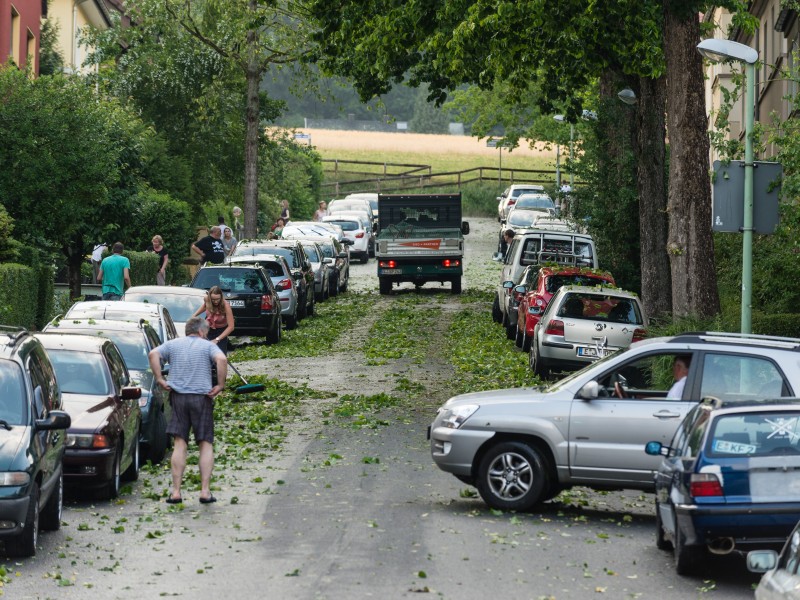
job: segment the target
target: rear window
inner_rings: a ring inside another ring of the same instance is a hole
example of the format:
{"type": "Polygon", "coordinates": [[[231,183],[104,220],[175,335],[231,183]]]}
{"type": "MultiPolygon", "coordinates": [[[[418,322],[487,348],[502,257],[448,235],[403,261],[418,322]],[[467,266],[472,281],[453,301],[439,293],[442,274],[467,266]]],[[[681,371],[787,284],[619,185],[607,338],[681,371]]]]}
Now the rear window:
{"type": "Polygon", "coordinates": [[[546,291],[550,293],[555,293],[559,289],[565,285],[587,286],[591,287],[608,281],[600,277],[583,274],[573,274],[571,275],[554,275],[548,278],[545,284],[546,291]]]}
{"type": "Polygon", "coordinates": [[[735,414],[721,416],[714,421],[706,446],[709,455],[718,456],[735,456],[800,455],[800,411],[735,414]]]}
{"type": "Polygon", "coordinates": [[[0,419],[4,420],[10,425],[22,425],[28,420],[26,387],[20,366],[13,361],[3,360],[0,363],[0,419]]]}
{"type": "Polygon", "coordinates": [[[526,208],[554,208],[555,206],[552,200],[546,197],[539,197],[535,198],[522,198],[518,200],[515,206],[515,209],[526,208]]]}
{"type": "Polygon", "coordinates": [[[344,221],[336,220],[334,221],[328,221],[340,226],[344,231],[355,231],[359,229],[359,223],[355,221],[344,221]]]}
{"type": "Polygon", "coordinates": [[[167,308],[174,321],[183,322],[187,321],[198,307],[203,303],[203,299],[198,297],[186,295],[165,295],[137,293],[126,292],[125,300],[141,302],[155,303],[161,304],[167,308]]]}
{"type": "Polygon", "coordinates": [[[602,294],[567,293],[556,315],[568,318],[588,319],[618,323],[623,323],[637,325],[643,324],[643,320],[637,304],[631,299],[602,294]]]}
{"type": "Polygon", "coordinates": [[[200,269],[192,286],[208,289],[218,284],[224,292],[239,293],[263,293],[267,292],[264,282],[257,271],[251,269],[228,268],[224,269],[200,269]]]}
{"type": "Polygon", "coordinates": [[[520,188],[512,190],[511,197],[516,198],[523,194],[539,193],[543,190],[536,188],[520,188]]]}
{"type": "Polygon", "coordinates": [[[243,249],[241,246],[237,246],[234,252],[234,256],[248,256],[271,255],[275,255],[282,256],[287,262],[290,268],[295,268],[293,251],[290,248],[274,246],[245,246],[243,249]]]}
{"type": "Polygon", "coordinates": [[[262,268],[264,268],[268,273],[270,277],[280,277],[284,275],[284,271],[282,267],[279,263],[272,261],[268,261],[264,262],[259,262],[262,268]]]}

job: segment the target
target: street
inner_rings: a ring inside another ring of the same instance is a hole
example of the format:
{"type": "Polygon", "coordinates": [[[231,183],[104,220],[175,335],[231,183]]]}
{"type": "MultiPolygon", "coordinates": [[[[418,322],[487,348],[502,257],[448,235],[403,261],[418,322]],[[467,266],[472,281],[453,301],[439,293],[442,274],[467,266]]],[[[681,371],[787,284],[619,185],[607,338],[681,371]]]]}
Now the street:
{"type": "MultiPolygon", "coordinates": [[[[740,556],[714,557],[702,578],[676,576],[671,555],[655,548],[653,496],[636,492],[598,492],[576,487],[526,515],[489,510],[472,488],[434,467],[425,434],[438,406],[453,393],[453,367],[449,360],[450,346],[458,339],[449,328],[458,312],[477,309],[488,318],[490,305],[476,305],[467,291],[493,289],[500,269],[490,258],[497,245],[498,223],[490,219],[470,219],[463,297],[450,295],[449,286],[428,285],[416,292],[409,283],[389,296],[378,296],[374,262],[351,266],[351,290],[345,295],[370,294],[357,321],[323,356],[300,356],[236,362],[245,376],[263,375],[328,393],[300,402],[298,413],[285,422],[285,436],[276,449],[266,444],[256,452],[227,453],[215,469],[214,491],[219,503],[201,506],[191,478],[184,495],[187,504],[173,508],[163,502],[169,480],[168,463],[146,469],[117,502],[95,501],[82,493],[67,496],[61,531],[42,534],[37,558],[6,562],[5,596],[22,599],[227,597],[318,599],[407,597],[571,599],[594,598],[655,598],[666,600],[690,598],[750,599],[757,576],[748,573],[740,556]],[[365,351],[376,328],[394,314],[409,312],[409,332],[394,333],[399,357],[384,349],[365,351]]],[[[189,477],[197,477],[196,447],[190,449],[189,477]]],[[[299,332],[315,328],[314,318],[302,323],[299,332]]]]}

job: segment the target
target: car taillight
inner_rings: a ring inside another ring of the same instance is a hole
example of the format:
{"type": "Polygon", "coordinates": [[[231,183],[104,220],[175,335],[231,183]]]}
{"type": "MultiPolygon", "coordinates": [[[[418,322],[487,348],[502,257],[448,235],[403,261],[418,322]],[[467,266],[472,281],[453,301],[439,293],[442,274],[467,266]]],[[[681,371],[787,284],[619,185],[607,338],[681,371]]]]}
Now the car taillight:
{"type": "Polygon", "coordinates": [[[355,233],[355,237],[359,239],[364,237],[365,235],[365,233],[364,232],[360,232],[356,234],[355,233]]]}
{"type": "Polygon", "coordinates": [[[275,285],[276,290],[280,291],[284,291],[288,290],[292,288],[292,280],[287,278],[280,281],[275,285]]]}
{"type": "Polygon", "coordinates": [[[632,338],[632,342],[636,342],[644,340],[647,336],[647,330],[640,328],[634,330],[632,338]]]}
{"type": "Polygon", "coordinates": [[[379,266],[385,268],[395,268],[397,265],[396,261],[392,260],[387,260],[389,261],[379,261],[379,266]]]}
{"type": "Polygon", "coordinates": [[[564,321],[554,319],[549,322],[545,331],[545,335],[553,335],[564,336],[564,321]]]}
{"type": "Polygon", "coordinates": [[[456,259],[444,259],[442,263],[443,267],[458,267],[460,264],[460,260],[456,259]]]}
{"type": "Polygon", "coordinates": [[[262,295],[261,304],[261,311],[271,311],[274,306],[273,299],[271,295],[262,295]]]}
{"type": "Polygon", "coordinates": [[[717,476],[712,473],[695,473],[690,475],[690,492],[691,496],[696,497],[723,496],[724,494],[721,484],[717,476]]]}
{"type": "Polygon", "coordinates": [[[508,200],[507,206],[511,206],[515,204],[516,203],[516,199],[512,199],[514,198],[508,200]]]}

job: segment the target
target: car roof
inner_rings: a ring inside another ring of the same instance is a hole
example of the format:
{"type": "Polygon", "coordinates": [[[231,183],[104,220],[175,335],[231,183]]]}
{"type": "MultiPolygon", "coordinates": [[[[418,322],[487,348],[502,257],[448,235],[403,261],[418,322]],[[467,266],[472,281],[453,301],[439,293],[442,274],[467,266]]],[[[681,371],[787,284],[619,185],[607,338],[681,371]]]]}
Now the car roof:
{"type": "Polygon", "coordinates": [[[74,304],[67,313],[68,316],[73,310],[87,313],[92,312],[101,313],[108,309],[112,309],[115,312],[122,312],[143,313],[155,316],[160,316],[161,312],[161,305],[155,303],[132,301],[104,301],[85,301],[74,304]]]}
{"type": "Polygon", "coordinates": [[[198,289],[185,286],[167,286],[150,285],[146,286],[135,286],[128,288],[125,292],[126,295],[130,293],[137,293],[153,295],[173,295],[204,296],[205,292],[200,290],[198,294],[198,289]]]}
{"type": "Polygon", "coordinates": [[[42,344],[47,350],[64,350],[99,353],[105,345],[113,343],[109,339],[94,335],[86,335],[78,333],[44,332],[33,334],[42,344]]]}
{"type": "Polygon", "coordinates": [[[790,410],[800,410],[800,398],[789,398],[785,397],[777,398],[752,398],[722,399],[713,397],[709,397],[702,400],[701,406],[716,415],[759,412],[767,410],[771,411],[790,410]]]}
{"type": "MultiPolygon", "coordinates": [[[[588,267],[580,267],[568,265],[546,265],[539,267],[539,271],[543,276],[554,275],[560,275],[564,274],[568,275],[577,274],[586,275],[592,277],[614,277],[610,272],[597,269],[593,269],[588,267]]],[[[529,265],[535,269],[538,265],[529,265]]]]}
{"type": "Polygon", "coordinates": [[[597,294],[599,293],[606,295],[624,298],[630,298],[639,301],[639,298],[637,294],[618,288],[604,285],[590,286],[567,285],[562,287],[555,293],[558,294],[565,295],[569,293],[597,294]]]}
{"type": "Polygon", "coordinates": [[[137,321],[125,321],[105,319],[94,319],[87,317],[82,318],[62,318],[47,324],[42,332],[52,333],[56,333],[63,329],[86,329],[99,330],[104,329],[118,331],[140,331],[145,327],[152,327],[144,318],[137,321]]]}
{"type": "Polygon", "coordinates": [[[579,238],[582,240],[594,242],[591,235],[572,231],[563,231],[551,229],[540,229],[536,228],[530,229],[526,229],[524,233],[516,234],[514,239],[520,238],[535,237],[543,235],[552,237],[555,236],[563,236],[571,238],[579,238]]]}

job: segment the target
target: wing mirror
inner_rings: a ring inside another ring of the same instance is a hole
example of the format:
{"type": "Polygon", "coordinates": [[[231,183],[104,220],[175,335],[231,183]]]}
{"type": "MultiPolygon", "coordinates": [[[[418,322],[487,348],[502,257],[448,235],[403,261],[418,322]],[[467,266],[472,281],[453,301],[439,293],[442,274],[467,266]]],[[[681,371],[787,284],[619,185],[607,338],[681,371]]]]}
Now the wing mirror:
{"type": "Polygon", "coordinates": [[[331,257],[326,257],[323,259],[323,263],[329,265],[335,264],[334,263],[334,259],[331,257]]]}
{"type": "Polygon", "coordinates": [[[468,235],[470,231],[470,227],[468,222],[465,221],[461,223],[461,231],[462,235],[468,235]]]}
{"type": "Polygon", "coordinates": [[[591,400],[595,399],[599,397],[599,385],[597,381],[592,380],[588,382],[579,390],[578,395],[581,399],[586,400],[591,400]]]}
{"type": "Polygon", "coordinates": [[[63,411],[53,410],[43,419],[35,419],[35,429],[44,431],[49,430],[66,429],[71,426],[71,418],[69,414],[63,411]]]}
{"type": "Polygon", "coordinates": [[[121,398],[124,400],[138,400],[142,396],[141,388],[137,387],[124,387],[121,391],[121,398]]]}
{"type": "Polygon", "coordinates": [[[756,573],[764,573],[775,568],[777,566],[778,558],[778,553],[773,550],[766,549],[764,550],[756,550],[748,552],[747,557],[747,567],[749,571],[756,573]]]}
{"type": "Polygon", "coordinates": [[[665,456],[669,453],[670,448],[657,441],[651,441],[646,444],[645,449],[645,453],[652,456],[665,456]]]}

